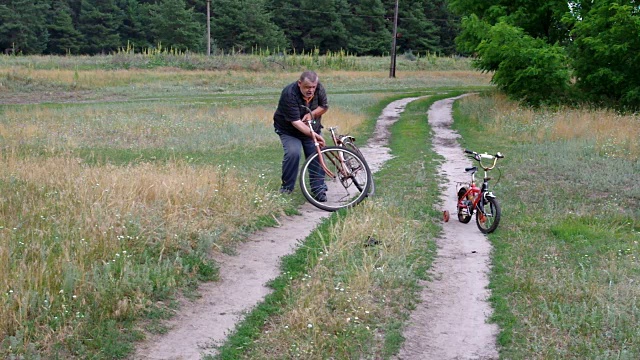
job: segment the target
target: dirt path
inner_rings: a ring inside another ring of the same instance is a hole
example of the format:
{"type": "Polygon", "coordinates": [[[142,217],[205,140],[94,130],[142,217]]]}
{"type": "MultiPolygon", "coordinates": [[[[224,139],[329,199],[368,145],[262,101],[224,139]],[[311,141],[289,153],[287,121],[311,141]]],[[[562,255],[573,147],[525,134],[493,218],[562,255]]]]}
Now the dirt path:
{"type": "MultiPolygon", "coordinates": [[[[498,358],[495,342],[498,327],[485,323],[492,310],[487,302],[490,246],[485,236],[478,231],[473,221],[466,225],[458,222],[455,218],[444,224],[444,234],[438,241],[438,254],[432,270],[434,281],[426,282],[422,297],[423,301],[411,316],[410,323],[404,333],[406,340],[397,359],[434,359],[485,360],[498,358]]],[[[219,255],[220,282],[203,284],[200,289],[202,297],[194,302],[184,302],[180,312],[168,325],[172,328],[167,334],[150,338],[140,346],[133,358],[143,360],[191,360],[200,359],[203,354],[215,354],[215,345],[220,344],[244,314],[261,301],[270,291],[264,284],[278,275],[280,257],[292,253],[300,241],[306,237],[328,213],[306,204],[300,210],[303,215],[281,218],[279,227],[266,229],[253,235],[248,242],[240,246],[236,256],[219,255]]],[[[446,189],[442,196],[443,207],[455,215],[455,182],[465,180],[464,168],[470,165],[456,140],[458,135],[450,129],[452,99],[435,102],[429,112],[429,121],[434,130],[434,149],[446,159],[440,170],[447,180],[446,189]]],[[[398,118],[405,106],[417,98],[407,98],[389,104],[378,119],[374,135],[362,150],[374,173],[391,157],[388,146],[389,128],[398,118]]]]}
{"type": "Polygon", "coordinates": [[[445,190],[441,197],[444,209],[450,210],[451,220],[443,225],[443,236],[437,240],[438,254],[431,272],[434,281],[426,282],[421,298],[422,302],[412,314],[409,325],[403,334],[406,340],[397,359],[443,360],[447,359],[468,360],[485,360],[498,358],[496,343],[497,327],[486,322],[492,311],[487,301],[489,294],[487,288],[491,246],[487,239],[476,227],[475,218],[468,224],[462,224],[457,220],[455,199],[456,189],[456,181],[466,181],[468,176],[463,169],[472,165],[470,160],[465,157],[462,149],[456,139],[460,136],[450,128],[452,122],[451,107],[454,99],[446,99],[434,103],[429,112],[429,121],[434,131],[433,145],[436,151],[446,159],[440,170],[446,179],[445,190]]]}
{"type": "MultiPolygon", "coordinates": [[[[280,227],[265,229],[252,235],[250,239],[239,247],[235,256],[218,255],[217,259],[220,265],[220,282],[201,284],[200,290],[201,298],[194,302],[184,302],[179,313],[169,322],[170,332],[161,336],[153,336],[139,346],[133,358],[137,360],[190,360],[200,359],[202,355],[215,353],[215,346],[221,343],[244,314],[260,302],[271,290],[264,285],[279,274],[279,257],[292,253],[300,241],[307,237],[323,218],[331,214],[320,210],[307,203],[300,209],[301,215],[279,218],[280,227]]],[[[390,103],[378,119],[373,136],[362,151],[374,173],[391,157],[388,146],[389,128],[397,119],[407,104],[417,98],[407,98],[390,103]]]]}

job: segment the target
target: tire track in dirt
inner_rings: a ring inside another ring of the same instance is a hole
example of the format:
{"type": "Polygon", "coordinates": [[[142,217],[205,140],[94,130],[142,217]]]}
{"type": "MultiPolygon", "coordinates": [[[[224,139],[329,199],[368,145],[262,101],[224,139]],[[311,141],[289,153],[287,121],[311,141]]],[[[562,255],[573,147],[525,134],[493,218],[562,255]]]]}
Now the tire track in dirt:
{"type": "Polygon", "coordinates": [[[491,246],[488,240],[477,228],[474,219],[468,224],[462,224],[457,220],[456,199],[456,182],[468,181],[469,177],[463,169],[472,165],[470,160],[466,158],[457,140],[460,136],[451,129],[452,120],[452,104],[458,97],[438,101],[430,108],[428,118],[434,133],[433,146],[436,152],[446,159],[439,169],[446,180],[444,192],[441,197],[444,208],[451,213],[451,220],[443,225],[443,234],[437,241],[438,252],[431,271],[432,281],[425,282],[421,297],[422,302],[411,315],[408,327],[404,331],[405,342],[397,358],[401,360],[446,360],[450,359],[463,360],[486,360],[499,358],[496,346],[497,326],[486,322],[493,311],[487,301],[490,293],[487,288],[491,246]]]}
{"type": "MultiPolygon", "coordinates": [[[[215,355],[215,346],[221,344],[239,321],[271,291],[265,284],[279,275],[280,257],[293,253],[300,241],[304,240],[322,220],[331,214],[318,209],[307,203],[300,208],[301,215],[283,217],[279,219],[279,227],[264,229],[255,233],[244,243],[239,246],[234,256],[220,254],[215,256],[220,266],[220,278],[218,282],[201,284],[199,290],[201,297],[193,302],[183,301],[180,310],[167,324],[170,329],[167,334],[151,336],[144,342],[140,344],[132,358],[138,360],[192,360],[199,359],[204,355],[215,355]]],[[[388,146],[389,128],[397,120],[407,104],[418,98],[406,98],[389,103],[377,120],[373,137],[361,149],[372,171],[376,172],[391,156],[388,146]]]]}

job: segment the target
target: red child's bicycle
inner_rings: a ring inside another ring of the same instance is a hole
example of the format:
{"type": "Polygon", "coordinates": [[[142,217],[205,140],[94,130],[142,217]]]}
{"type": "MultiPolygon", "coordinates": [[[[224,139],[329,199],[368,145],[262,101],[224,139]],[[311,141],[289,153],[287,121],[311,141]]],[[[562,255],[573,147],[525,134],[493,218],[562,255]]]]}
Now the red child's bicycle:
{"type": "MultiPolygon", "coordinates": [[[[491,178],[487,176],[489,171],[494,169],[498,160],[505,157],[499,152],[494,155],[485,153],[481,154],[465,149],[465,154],[470,154],[473,159],[477,161],[484,172],[483,182],[480,188],[477,187],[475,181],[475,174],[478,170],[477,166],[465,168],[465,171],[471,173],[471,183],[458,183],[457,192],[457,212],[458,220],[463,223],[469,223],[474,213],[476,214],[476,223],[479,229],[483,233],[490,233],[496,230],[500,221],[501,215],[501,209],[496,197],[489,189],[489,182],[491,178]],[[493,162],[491,165],[486,165],[481,161],[485,159],[493,162]]],[[[445,209],[444,214],[445,222],[449,220],[449,212],[445,209]]]]}

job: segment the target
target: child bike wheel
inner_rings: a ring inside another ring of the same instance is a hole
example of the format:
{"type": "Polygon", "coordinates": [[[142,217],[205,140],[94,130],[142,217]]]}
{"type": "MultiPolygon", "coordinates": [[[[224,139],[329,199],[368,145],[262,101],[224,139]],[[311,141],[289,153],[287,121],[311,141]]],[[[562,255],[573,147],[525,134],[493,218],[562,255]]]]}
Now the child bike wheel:
{"type": "Polygon", "coordinates": [[[341,147],[327,147],[309,157],[304,164],[300,173],[299,180],[301,191],[306,199],[313,205],[323,210],[330,211],[336,211],[343,208],[349,208],[358,204],[366,197],[372,182],[371,172],[365,161],[356,153],[349,149],[341,147]],[[324,191],[319,183],[328,185],[328,191],[326,191],[326,201],[319,201],[316,197],[315,191],[324,191]],[[319,156],[322,156],[323,161],[329,171],[333,173],[335,177],[328,176],[322,168],[319,161],[319,156]]]}
{"type": "Polygon", "coordinates": [[[476,211],[476,222],[478,227],[481,232],[486,234],[491,233],[496,230],[500,221],[501,215],[501,210],[497,200],[495,198],[491,198],[487,197],[484,203],[484,212],[480,210],[476,211]]]}
{"type": "Polygon", "coordinates": [[[458,220],[462,223],[466,224],[470,222],[472,217],[469,209],[465,207],[460,206],[460,205],[467,190],[465,187],[461,187],[463,188],[460,188],[457,195],[458,195],[458,203],[457,210],[458,220]]]}

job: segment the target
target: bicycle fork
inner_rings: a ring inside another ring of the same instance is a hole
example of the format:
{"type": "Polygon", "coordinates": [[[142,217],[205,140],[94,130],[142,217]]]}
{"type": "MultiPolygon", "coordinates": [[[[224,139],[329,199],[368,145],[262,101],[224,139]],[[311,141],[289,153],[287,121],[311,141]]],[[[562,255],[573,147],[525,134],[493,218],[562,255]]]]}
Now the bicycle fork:
{"type": "Polygon", "coordinates": [[[484,207],[485,203],[488,203],[488,199],[490,198],[495,200],[496,196],[487,188],[489,188],[488,183],[488,179],[485,178],[482,185],[480,194],[481,198],[477,206],[478,211],[479,211],[485,216],[493,216],[493,214],[487,214],[484,207]]]}

